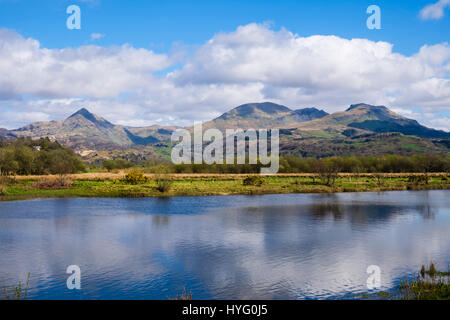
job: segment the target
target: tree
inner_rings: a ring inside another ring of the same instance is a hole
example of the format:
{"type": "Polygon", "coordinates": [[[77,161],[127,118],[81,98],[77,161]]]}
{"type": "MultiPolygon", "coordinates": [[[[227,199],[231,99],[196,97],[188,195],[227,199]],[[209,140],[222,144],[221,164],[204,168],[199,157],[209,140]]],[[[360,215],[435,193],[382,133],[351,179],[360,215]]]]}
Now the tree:
{"type": "Polygon", "coordinates": [[[5,149],[0,149],[0,173],[1,175],[5,175],[16,174],[19,169],[19,163],[16,161],[13,148],[3,148],[5,149]]]}
{"type": "Polygon", "coordinates": [[[317,161],[315,168],[321,179],[322,183],[328,186],[332,186],[334,185],[339,173],[341,169],[338,159],[330,158],[328,159],[322,159],[317,161]]]}
{"type": "Polygon", "coordinates": [[[27,175],[31,174],[33,170],[34,158],[34,154],[31,148],[23,145],[15,148],[15,152],[14,155],[15,159],[18,163],[19,169],[18,168],[18,173],[23,175],[27,175]]]}
{"type": "Polygon", "coordinates": [[[50,162],[49,167],[51,174],[58,174],[62,175],[66,174],[73,173],[84,170],[84,166],[80,159],[76,157],[70,152],[64,149],[60,149],[58,150],[53,150],[49,152],[49,156],[50,162]]]}

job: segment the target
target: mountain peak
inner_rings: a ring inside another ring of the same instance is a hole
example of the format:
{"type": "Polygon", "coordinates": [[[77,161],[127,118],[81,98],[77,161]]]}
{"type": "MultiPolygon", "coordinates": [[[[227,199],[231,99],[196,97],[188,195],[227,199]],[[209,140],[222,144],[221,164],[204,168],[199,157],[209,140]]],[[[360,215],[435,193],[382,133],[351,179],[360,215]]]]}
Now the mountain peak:
{"type": "Polygon", "coordinates": [[[113,127],[114,125],[108,121],[92,113],[85,108],[83,107],[73,114],[67,118],[67,120],[76,118],[80,116],[96,125],[104,127],[113,127]]]}
{"type": "Polygon", "coordinates": [[[235,108],[236,110],[249,109],[249,108],[254,109],[258,109],[266,113],[273,114],[279,112],[288,112],[292,110],[288,108],[288,107],[271,102],[263,102],[259,103],[250,103],[242,105],[239,106],[235,108]]]}
{"type": "Polygon", "coordinates": [[[78,115],[81,115],[87,118],[94,116],[95,116],[95,115],[85,108],[84,107],[80,109],[74,113],[70,116],[67,118],[71,118],[74,117],[78,115]]]}
{"type": "Polygon", "coordinates": [[[349,111],[355,109],[374,109],[383,110],[387,110],[389,109],[384,106],[376,106],[364,103],[357,103],[359,104],[354,104],[350,105],[350,107],[345,111],[349,111]]]}
{"type": "Polygon", "coordinates": [[[241,105],[225,113],[219,118],[224,119],[228,119],[236,117],[254,118],[254,117],[258,118],[263,117],[271,117],[280,113],[285,113],[293,111],[287,107],[270,102],[263,102],[261,103],[250,103],[241,105]]]}
{"type": "Polygon", "coordinates": [[[294,121],[299,122],[305,122],[313,120],[322,118],[328,115],[328,113],[322,110],[320,110],[314,107],[310,107],[312,108],[308,108],[298,109],[291,112],[291,116],[294,121]]]}
{"type": "Polygon", "coordinates": [[[305,108],[294,110],[295,113],[299,115],[315,115],[319,117],[323,117],[327,115],[328,115],[328,113],[321,109],[319,110],[318,108],[314,107],[308,107],[310,108],[305,108]]]}

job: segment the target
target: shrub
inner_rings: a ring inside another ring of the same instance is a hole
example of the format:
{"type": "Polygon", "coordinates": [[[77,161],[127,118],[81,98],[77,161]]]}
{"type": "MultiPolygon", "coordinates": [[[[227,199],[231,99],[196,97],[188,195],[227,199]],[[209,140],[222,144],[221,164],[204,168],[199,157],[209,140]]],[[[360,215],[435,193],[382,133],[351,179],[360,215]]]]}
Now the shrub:
{"type": "Polygon", "coordinates": [[[328,159],[323,159],[319,160],[314,164],[313,169],[319,176],[321,180],[322,184],[332,187],[334,185],[340,171],[340,164],[337,158],[330,158],[328,159]]]}
{"type": "Polygon", "coordinates": [[[411,175],[413,176],[409,176],[408,181],[410,183],[417,184],[424,183],[428,183],[428,177],[425,175],[411,175]]]}
{"type": "Polygon", "coordinates": [[[0,175],[0,195],[6,195],[8,194],[7,187],[16,182],[15,177],[6,176],[4,175],[0,175]]]}
{"type": "Polygon", "coordinates": [[[103,163],[103,167],[109,171],[111,171],[117,169],[124,169],[131,168],[133,165],[134,164],[124,159],[118,158],[119,159],[111,160],[105,160],[103,163]]]}
{"type": "Polygon", "coordinates": [[[134,170],[126,174],[126,175],[123,180],[125,182],[130,184],[134,184],[145,183],[149,181],[148,177],[145,176],[144,173],[134,170]]]}
{"type": "Polygon", "coordinates": [[[247,176],[243,181],[243,185],[246,186],[260,186],[263,184],[263,180],[261,177],[257,176],[247,176]]]}
{"type": "Polygon", "coordinates": [[[8,186],[16,182],[16,178],[12,176],[0,175],[0,184],[7,186],[8,186]]]}
{"type": "Polygon", "coordinates": [[[169,179],[168,178],[159,176],[159,177],[156,178],[157,188],[157,190],[164,193],[165,192],[169,191],[173,182],[169,179]]]}
{"type": "Polygon", "coordinates": [[[3,184],[0,184],[0,196],[6,195],[8,194],[7,190],[7,186],[3,184]]]}
{"type": "Polygon", "coordinates": [[[59,189],[67,189],[72,187],[73,183],[72,179],[69,176],[63,175],[56,177],[46,177],[31,185],[31,188],[36,189],[52,190],[59,189]]]}
{"type": "Polygon", "coordinates": [[[384,184],[384,178],[383,174],[377,173],[376,174],[375,172],[374,177],[379,188],[380,187],[384,184]]]}

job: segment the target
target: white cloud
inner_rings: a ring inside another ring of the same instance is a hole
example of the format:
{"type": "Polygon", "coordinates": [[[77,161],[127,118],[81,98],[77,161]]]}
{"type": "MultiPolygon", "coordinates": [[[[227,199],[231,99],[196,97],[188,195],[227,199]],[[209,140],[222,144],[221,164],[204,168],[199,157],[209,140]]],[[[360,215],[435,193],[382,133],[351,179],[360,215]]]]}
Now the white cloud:
{"type": "Polygon", "coordinates": [[[409,109],[397,108],[392,108],[391,110],[405,117],[410,118],[416,119],[421,117],[422,115],[422,114],[409,109]]]}
{"type": "Polygon", "coordinates": [[[41,48],[39,42],[33,39],[25,39],[13,31],[2,29],[0,33],[0,97],[5,94],[10,95],[28,94],[41,97],[63,97],[86,96],[97,98],[113,97],[122,92],[139,89],[153,84],[154,79],[152,72],[164,69],[170,65],[170,61],[166,55],[160,55],[144,49],[137,49],[127,45],[105,48],[97,46],[84,46],[76,48],[54,49],[41,48]]]}
{"type": "Polygon", "coordinates": [[[448,7],[450,7],[450,0],[439,0],[438,2],[428,5],[421,10],[419,16],[420,14],[421,19],[426,20],[431,20],[429,19],[437,20],[441,19],[444,15],[444,9],[448,7]]]}
{"type": "MultiPolygon", "coordinates": [[[[163,70],[179,63],[180,52],[175,51],[171,56],[125,45],[105,48],[93,45],[75,48],[55,49],[42,48],[37,40],[24,38],[9,30],[0,30],[0,111],[8,109],[20,112],[45,112],[52,119],[62,119],[80,107],[85,107],[115,123],[141,125],[154,123],[180,125],[191,125],[194,120],[208,120],[242,103],[271,100],[294,108],[317,106],[329,112],[342,110],[352,103],[364,102],[383,105],[402,110],[416,110],[410,115],[420,121],[423,111],[438,117],[438,112],[450,109],[450,45],[445,43],[430,46],[425,45],[415,54],[408,56],[393,52],[393,44],[364,39],[346,39],[335,36],[318,36],[302,37],[286,30],[274,31],[268,25],[250,24],[237,28],[234,32],[218,34],[196,49],[191,57],[186,58],[180,67],[168,73],[163,70]],[[22,95],[29,95],[33,99],[23,100],[22,95]]],[[[17,127],[26,123],[18,117],[0,115],[0,126],[17,127]]],[[[449,123],[436,122],[427,117],[427,123],[442,127],[449,123]]]]}
{"type": "Polygon", "coordinates": [[[443,117],[437,118],[436,116],[436,118],[429,120],[427,120],[423,121],[424,124],[431,127],[441,130],[449,132],[450,130],[450,118],[448,117],[443,117]]]}
{"type": "Polygon", "coordinates": [[[90,36],[91,40],[97,40],[105,37],[105,35],[100,33],[92,33],[90,36]]]}
{"type": "Polygon", "coordinates": [[[430,46],[424,45],[418,53],[412,56],[406,56],[393,52],[392,44],[361,39],[345,39],[334,36],[321,36],[301,37],[283,29],[277,32],[257,24],[251,24],[237,28],[235,32],[218,34],[197,50],[195,56],[185,64],[182,69],[173,72],[167,76],[179,86],[209,84],[225,85],[236,84],[243,86],[260,84],[260,92],[264,99],[268,98],[294,106],[303,105],[316,105],[325,107],[332,111],[346,107],[350,101],[362,101],[393,106],[417,107],[432,105],[436,107],[446,108],[450,106],[450,86],[447,69],[450,61],[450,46],[446,43],[430,46]]]}

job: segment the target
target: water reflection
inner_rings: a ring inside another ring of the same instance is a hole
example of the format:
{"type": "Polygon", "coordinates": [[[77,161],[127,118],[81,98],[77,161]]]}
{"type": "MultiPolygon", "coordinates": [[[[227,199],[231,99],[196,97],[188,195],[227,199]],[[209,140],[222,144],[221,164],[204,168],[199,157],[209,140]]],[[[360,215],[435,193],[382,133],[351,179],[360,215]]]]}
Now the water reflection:
{"type": "Polygon", "coordinates": [[[319,195],[284,195],[168,198],[160,199],[77,199],[49,200],[0,203],[0,281],[13,282],[31,272],[31,298],[116,299],[123,298],[164,299],[175,296],[185,287],[193,291],[195,298],[274,299],[324,298],[339,297],[352,293],[365,291],[367,265],[375,264],[381,267],[383,288],[388,288],[406,273],[418,271],[419,266],[432,260],[445,267],[450,259],[450,210],[449,191],[427,191],[423,192],[401,192],[319,195]],[[78,264],[82,270],[82,292],[68,291],[65,287],[65,268],[71,264],[78,264]]]}
{"type": "Polygon", "coordinates": [[[152,219],[153,225],[157,227],[162,227],[167,226],[169,225],[170,217],[168,216],[155,215],[152,219]]]}
{"type": "Polygon", "coordinates": [[[326,202],[328,203],[320,204],[314,204],[310,206],[309,205],[309,210],[314,218],[314,219],[318,219],[320,220],[326,218],[331,215],[332,216],[334,220],[340,220],[343,218],[343,214],[342,207],[340,204],[336,203],[332,203],[326,202]]]}

